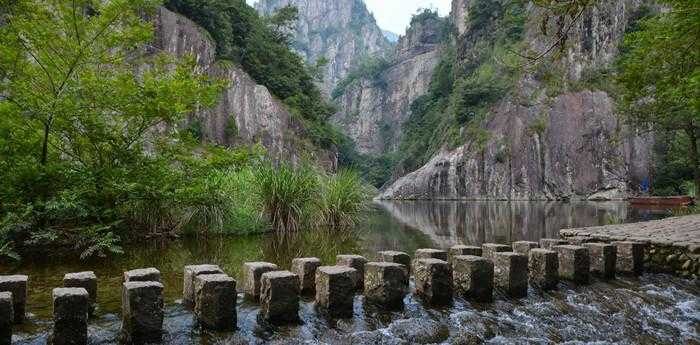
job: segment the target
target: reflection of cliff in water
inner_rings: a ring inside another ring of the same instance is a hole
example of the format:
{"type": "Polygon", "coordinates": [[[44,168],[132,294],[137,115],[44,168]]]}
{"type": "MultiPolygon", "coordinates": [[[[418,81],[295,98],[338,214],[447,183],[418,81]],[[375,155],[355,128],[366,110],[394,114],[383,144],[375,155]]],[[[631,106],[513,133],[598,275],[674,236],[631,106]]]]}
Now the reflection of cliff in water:
{"type": "Polygon", "coordinates": [[[604,225],[613,222],[627,222],[635,220],[639,216],[629,211],[627,202],[575,202],[571,203],[515,201],[508,202],[486,201],[479,202],[437,201],[378,201],[377,203],[398,221],[429,236],[437,247],[448,247],[455,244],[470,244],[479,245],[486,242],[507,243],[520,240],[536,241],[542,238],[559,237],[558,230],[565,228],[604,225]]]}

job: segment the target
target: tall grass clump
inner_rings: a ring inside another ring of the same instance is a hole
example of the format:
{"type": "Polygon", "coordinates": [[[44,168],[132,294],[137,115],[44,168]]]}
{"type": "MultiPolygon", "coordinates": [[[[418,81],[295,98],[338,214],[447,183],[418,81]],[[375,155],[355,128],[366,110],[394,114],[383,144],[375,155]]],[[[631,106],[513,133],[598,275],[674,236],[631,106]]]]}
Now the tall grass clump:
{"type": "Polygon", "coordinates": [[[318,206],[318,215],[317,220],[321,222],[319,225],[333,229],[348,229],[354,226],[359,220],[361,216],[366,210],[370,192],[368,187],[364,184],[359,176],[356,172],[348,170],[341,170],[337,174],[331,175],[326,175],[321,177],[320,188],[321,192],[317,200],[318,206]]]}
{"type": "Polygon", "coordinates": [[[268,217],[272,228],[277,232],[283,234],[298,231],[302,226],[306,212],[311,212],[311,202],[318,194],[318,180],[314,172],[306,165],[296,168],[284,163],[277,165],[268,162],[258,165],[255,174],[255,184],[263,209],[268,217]]]}

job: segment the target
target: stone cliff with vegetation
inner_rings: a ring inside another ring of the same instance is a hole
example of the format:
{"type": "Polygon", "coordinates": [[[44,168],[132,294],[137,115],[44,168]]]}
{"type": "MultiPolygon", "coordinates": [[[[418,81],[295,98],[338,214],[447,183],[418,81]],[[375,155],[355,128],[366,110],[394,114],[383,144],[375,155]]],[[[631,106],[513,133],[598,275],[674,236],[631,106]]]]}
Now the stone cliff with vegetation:
{"type": "Polygon", "coordinates": [[[542,11],[530,5],[502,5],[499,1],[480,0],[468,2],[455,1],[453,15],[465,14],[464,18],[452,17],[453,24],[464,22],[465,26],[458,26],[452,46],[454,57],[443,58],[442,65],[451,65],[451,71],[441,79],[449,79],[444,98],[433,92],[417,106],[414,102],[413,122],[424,121],[419,129],[430,142],[419,143],[420,149],[403,159],[403,169],[418,169],[399,178],[383,191],[381,199],[604,199],[623,198],[635,192],[649,173],[652,140],[623,125],[617,115],[613,92],[602,81],[617,57],[624,34],[639,16],[640,4],[632,1],[600,4],[585,11],[569,33],[567,42],[554,58],[546,56],[531,68],[508,52],[540,52],[548,49],[549,40],[542,36],[539,25],[542,11]],[[435,120],[427,123],[426,116],[435,120]]]}
{"type": "Polygon", "coordinates": [[[292,47],[310,64],[316,64],[321,61],[319,75],[322,79],[321,85],[326,94],[330,94],[340,80],[344,79],[350,71],[357,67],[359,61],[366,57],[378,55],[382,55],[390,49],[391,45],[362,0],[345,0],[339,1],[317,0],[262,0],[256,3],[256,8],[262,15],[270,16],[278,10],[287,6],[293,6],[297,8],[299,16],[295,26],[294,38],[292,47]]]}
{"type": "Polygon", "coordinates": [[[265,85],[260,85],[239,66],[227,60],[217,59],[216,44],[208,32],[189,19],[165,8],[159,8],[156,24],[156,47],[182,59],[190,54],[196,57],[197,64],[213,78],[224,81],[226,85],[217,103],[214,107],[197,111],[188,118],[189,128],[196,137],[208,142],[229,147],[258,144],[265,148],[271,156],[297,162],[303,158],[312,158],[332,169],[337,166],[337,158],[334,150],[317,147],[304,136],[304,124],[292,115],[287,106],[272,94],[265,85]]]}

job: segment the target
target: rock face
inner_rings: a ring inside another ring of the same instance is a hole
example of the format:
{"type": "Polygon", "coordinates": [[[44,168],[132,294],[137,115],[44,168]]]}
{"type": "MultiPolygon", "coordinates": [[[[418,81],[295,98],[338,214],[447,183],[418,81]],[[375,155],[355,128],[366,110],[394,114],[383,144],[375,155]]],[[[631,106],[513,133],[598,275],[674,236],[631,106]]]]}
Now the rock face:
{"type": "Polygon", "coordinates": [[[319,59],[324,57],[329,60],[325,70],[322,88],[327,94],[331,93],[339,81],[345,78],[352,69],[356,67],[362,57],[370,55],[381,54],[390,49],[391,45],[362,0],[261,0],[255,6],[259,13],[267,16],[273,14],[277,9],[290,5],[297,7],[299,14],[299,18],[294,39],[294,47],[309,63],[314,63],[319,59]]]}
{"type": "Polygon", "coordinates": [[[433,73],[440,60],[441,47],[440,43],[444,20],[439,18],[427,18],[426,20],[413,22],[405,35],[400,38],[394,53],[390,58],[390,66],[373,80],[357,79],[345,88],[345,92],[335,100],[341,110],[330,119],[347,135],[355,142],[357,150],[361,153],[375,155],[389,152],[397,146],[401,135],[401,127],[409,117],[411,103],[419,97],[427,93],[433,73]]]}
{"type": "MultiPolygon", "coordinates": [[[[623,198],[633,192],[648,175],[652,138],[639,135],[620,123],[616,113],[614,99],[605,91],[595,91],[583,80],[593,71],[604,69],[616,58],[625,30],[640,2],[630,0],[615,2],[603,2],[588,11],[569,35],[569,42],[561,60],[545,67],[560,70],[568,86],[578,83],[579,87],[568,87],[562,92],[557,92],[554,87],[538,80],[535,73],[524,73],[512,92],[491,109],[491,115],[480,126],[491,134],[484,150],[477,149],[478,144],[466,137],[466,143],[454,149],[443,149],[421,168],[399,179],[385,189],[380,197],[384,199],[498,199],[505,200],[614,199],[623,198]]],[[[551,41],[540,35],[537,9],[528,8],[525,39],[533,50],[544,51],[551,41]]],[[[468,11],[468,0],[453,0],[453,13],[462,16],[468,11]]],[[[459,32],[469,29],[467,24],[458,27],[459,32]]],[[[459,24],[464,20],[452,19],[459,24]]],[[[463,35],[457,39],[459,45],[463,35]]]]}
{"type": "Polygon", "coordinates": [[[293,119],[291,114],[283,104],[272,96],[266,87],[258,84],[239,67],[229,62],[216,61],[215,44],[206,31],[187,18],[161,7],[155,20],[156,26],[156,48],[181,57],[192,54],[202,69],[212,77],[226,81],[228,85],[216,106],[211,109],[203,110],[191,116],[190,122],[197,121],[201,123],[204,140],[221,145],[248,144],[260,144],[265,147],[272,157],[296,161],[302,152],[312,152],[325,167],[335,168],[337,158],[334,152],[319,150],[301,140],[302,126],[293,119]]]}

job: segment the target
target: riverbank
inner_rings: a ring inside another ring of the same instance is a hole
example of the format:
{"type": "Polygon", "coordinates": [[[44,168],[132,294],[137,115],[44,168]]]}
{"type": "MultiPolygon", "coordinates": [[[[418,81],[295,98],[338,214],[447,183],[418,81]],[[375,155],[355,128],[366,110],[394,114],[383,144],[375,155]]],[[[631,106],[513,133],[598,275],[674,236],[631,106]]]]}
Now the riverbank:
{"type": "Polygon", "coordinates": [[[673,273],[683,277],[697,279],[700,275],[700,214],[631,224],[621,224],[582,228],[564,229],[560,231],[560,236],[570,241],[587,242],[636,241],[646,244],[644,253],[645,259],[645,267],[648,271],[655,272],[673,273]]]}

